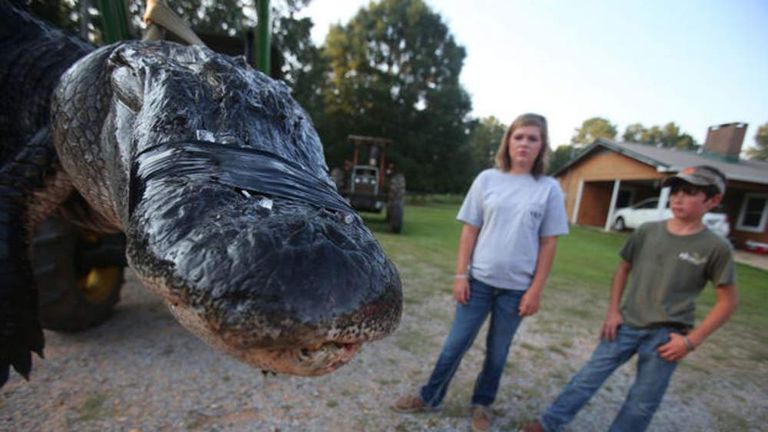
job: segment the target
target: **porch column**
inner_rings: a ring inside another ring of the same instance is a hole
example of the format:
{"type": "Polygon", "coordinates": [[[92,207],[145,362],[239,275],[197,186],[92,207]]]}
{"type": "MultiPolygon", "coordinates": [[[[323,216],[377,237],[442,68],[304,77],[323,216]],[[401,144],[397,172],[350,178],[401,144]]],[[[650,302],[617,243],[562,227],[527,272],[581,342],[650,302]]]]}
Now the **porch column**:
{"type": "Polygon", "coordinates": [[[574,205],[572,212],[571,221],[572,224],[577,224],[578,220],[578,215],[579,211],[580,203],[582,196],[584,184],[584,180],[580,180],[579,183],[577,192],[574,205]]]}
{"type": "Polygon", "coordinates": [[[611,227],[615,210],[616,203],[620,187],[621,181],[617,179],[614,182],[608,213],[605,224],[604,229],[606,231],[610,231],[611,227]]]}
{"type": "Polygon", "coordinates": [[[657,209],[658,213],[658,220],[664,219],[664,212],[666,208],[670,193],[671,187],[663,187],[660,192],[657,209]]]}

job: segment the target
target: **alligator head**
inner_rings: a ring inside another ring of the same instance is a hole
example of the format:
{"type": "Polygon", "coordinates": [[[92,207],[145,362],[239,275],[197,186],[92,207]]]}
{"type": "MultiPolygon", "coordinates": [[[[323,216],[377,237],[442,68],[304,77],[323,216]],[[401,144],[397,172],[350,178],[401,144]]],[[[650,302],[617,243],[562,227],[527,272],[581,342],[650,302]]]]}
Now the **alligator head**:
{"type": "Polygon", "coordinates": [[[205,341],[256,367],[271,371],[303,375],[329,373],[350,360],[363,343],[392,333],[400,320],[402,296],[398,273],[361,219],[338,194],[328,176],[320,141],[307,115],[290,96],[288,87],[250,68],[238,59],[222,56],[200,46],[187,47],[167,42],[130,42],[97,51],[74,66],[64,77],[54,100],[54,125],[57,151],[75,186],[90,204],[126,232],[128,261],[144,284],[160,294],[181,323],[205,341]],[[87,94],[92,94],[107,108],[95,127],[81,124],[75,112],[88,112],[87,94]],[[98,151],[83,150],[89,145],[86,135],[93,135],[98,151]],[[93,164],[103,164],[105,174],[94,172],[93,164]],[[94,132],[73,134],[80,127],[94,132]]]}

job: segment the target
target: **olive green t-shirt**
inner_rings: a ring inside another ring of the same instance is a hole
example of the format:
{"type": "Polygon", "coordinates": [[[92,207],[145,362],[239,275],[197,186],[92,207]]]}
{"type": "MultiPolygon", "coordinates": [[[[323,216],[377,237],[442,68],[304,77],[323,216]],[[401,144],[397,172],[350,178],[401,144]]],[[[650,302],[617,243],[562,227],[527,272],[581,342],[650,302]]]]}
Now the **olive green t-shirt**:
{"type": "Polygon", "coordinates": [[[631,235],[620,252],[620,256],[631,264],[628,289],[624,293],[621,310],[624,323],[634,327],[643,328],[667,324],[675,324],[694,327],[694,300],[710,280],[716,285],[735,284],[735,275],[731,245],[724,239],[706,228],[696,234],[681,236],[669,233],[664,221],[643,224],[631,235]]]}

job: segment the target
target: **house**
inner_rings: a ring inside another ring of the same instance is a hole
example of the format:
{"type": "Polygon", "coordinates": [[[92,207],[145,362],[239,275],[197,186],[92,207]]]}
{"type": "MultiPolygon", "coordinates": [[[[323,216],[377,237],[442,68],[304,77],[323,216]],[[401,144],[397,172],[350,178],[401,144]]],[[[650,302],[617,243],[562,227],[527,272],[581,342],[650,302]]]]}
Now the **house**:
{"type": "Polygon", "coordinates": [[[728,178],[726,194],[721,207],[728,216],[731,227],[730,239],[736,248],[743,248],[757,244],[768,245],[768,163],[754,160],[744,160],[739,157],[747,125],[742,122],[709,127],[705,143],[699,152],[677,150],[634,143],[623,143],[599,139],[585,149],[575,158],[554,173],[565,193],[567,213],[571,223],[603,227],[607,230],[611,227],[615,210],[650,197],[659,197],[659,206],[666,206],[669,188],[660,188],[662,180],[688,166],[701,165],[711,165],[721,170],[728,178]]]}

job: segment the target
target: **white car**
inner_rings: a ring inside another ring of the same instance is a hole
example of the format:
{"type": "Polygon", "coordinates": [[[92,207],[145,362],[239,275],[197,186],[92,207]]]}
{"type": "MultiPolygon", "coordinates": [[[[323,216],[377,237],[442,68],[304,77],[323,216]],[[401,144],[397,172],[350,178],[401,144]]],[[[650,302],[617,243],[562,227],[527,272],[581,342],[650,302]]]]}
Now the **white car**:
{"type": "MultiPolygon", "coordinates": [[[[613,217],[613,229],[619,231],[629,228],[634,229],[646,222],[668,219],[672,217],[672,212],[668,207],[659,212],[658,207],[658,198],[648,198],[630,207],[621,208],[616,211],[613,217]]],[[[730,225],[726,214],[716,211],[706,213],[703,217],[703,222],[709,229],[725,238],[730,234],[730,225]]]]}

